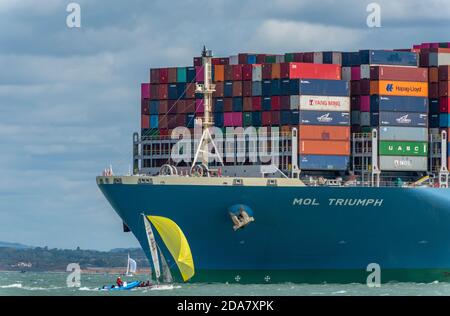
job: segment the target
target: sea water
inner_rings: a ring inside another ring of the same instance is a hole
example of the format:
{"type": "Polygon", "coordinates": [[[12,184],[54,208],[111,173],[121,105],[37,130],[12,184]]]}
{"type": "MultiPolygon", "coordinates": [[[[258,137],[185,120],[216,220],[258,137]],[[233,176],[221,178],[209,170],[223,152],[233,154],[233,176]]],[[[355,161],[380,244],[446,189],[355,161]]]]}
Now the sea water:
{"type": "MultiPolygon", "coordinates": [[[[288,296],[292,295],[313,296],[349,296],[353,295],[376,296],[450,296],[450,283],[394,283],[382,284],[380,288],[371,288],[363,284],[320,284],[316,285],[287,283],[281,284],[228,284],[224,283],[204,284],[183,284],[163,285],[155,289],[138,289],[127,291],[105,292],[97,288],[115,283],[116,276],[107,274],[100,275],[82,274],[80,287],[68,288],[66,281],[68,274],[64,273],[35,273],[1,272],[0,277],[0,296],[16,295],[23,296],[43,295],[54,296],[107,296],[114,295],[119,296],[123,295],[140,296],[262,296],[288,296]]],[[[141,276],[124,278],[125,281],[142,280],[146,278],[141,276]]]]}

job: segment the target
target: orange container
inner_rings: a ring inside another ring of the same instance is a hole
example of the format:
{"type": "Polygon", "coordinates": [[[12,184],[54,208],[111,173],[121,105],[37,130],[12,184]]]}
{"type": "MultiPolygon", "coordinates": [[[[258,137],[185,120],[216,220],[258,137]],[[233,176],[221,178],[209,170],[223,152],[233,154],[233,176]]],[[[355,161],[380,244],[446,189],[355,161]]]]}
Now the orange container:
{"type": "Polygon", "coordinates": [[[292,128],[291,126],[283,126],[285,125],[281,126],[281,134],[284,135],[290,135],[292,128]]]}
{"type": "Polygon", "coordinates": [[[430,69],[429,67],[429,82],[431,83],[435,83],[439,82],[439,68],[435,67],[431,67],[430,69]]]}
{"type": "Polygon", "coordinates": [[[272,73],[271,78],[274,79],[280,79],[281,77],[281,64],[277,63],[273,64],[272,65],[272,73]]]}
{"type": "Polygon", "coordinates": [[[428,83],[424,82],[413,82],[399,81],[382,80],[378,81],[370,81],[370,95],[395,96],[401,96],[424,97],[428,97],[428,83]]]}
{"type": "Polygon", "coordinates": [[[225,81],[224,73],[225,67],[224,65],[215,65],[214,68],[214,81],[217,82],[221,82],[225,81]]]}
{"type": "Polygon", "coordinates": [[[350,126],[320,126],[304,125],[300,125],[299,128],[299,132],[298,136],[300,140],[317,140],[346,141],[350,140],[350,126]]]}
{"type": "Polygon", "coordinates": [[[346,156],[350,155],[350,141],[334,141],[312,140],[301,140],[299,143],[299,153],[307,155],[333,155],[346,156]]]}

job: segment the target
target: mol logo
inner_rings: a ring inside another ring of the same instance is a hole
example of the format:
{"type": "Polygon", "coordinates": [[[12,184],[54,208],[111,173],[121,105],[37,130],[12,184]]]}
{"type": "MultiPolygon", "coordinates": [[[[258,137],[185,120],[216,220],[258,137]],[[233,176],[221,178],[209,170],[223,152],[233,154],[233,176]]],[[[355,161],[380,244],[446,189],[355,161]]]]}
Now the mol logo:
{"type": "Polygon", "coordinates": [[[386,91],[389,92],[393,92],[394,88],[394,85],[392,84],[387,84],[386,87],[386,91]]]}
{"type": "Polygon", "coordinates": [[[412,120],[408,118],[408,115],[405,115],[401,117],[397,119],[396,118],[397,123],[404,124],[410,124],[412,120]]]}
{"type": "Polygon", "coordinates": [[[330,122],[334,119],[330,117],[330,113],[328,113],[319,117],[317,117],[317,119],[319,122],[326,123],[330,122]]]}

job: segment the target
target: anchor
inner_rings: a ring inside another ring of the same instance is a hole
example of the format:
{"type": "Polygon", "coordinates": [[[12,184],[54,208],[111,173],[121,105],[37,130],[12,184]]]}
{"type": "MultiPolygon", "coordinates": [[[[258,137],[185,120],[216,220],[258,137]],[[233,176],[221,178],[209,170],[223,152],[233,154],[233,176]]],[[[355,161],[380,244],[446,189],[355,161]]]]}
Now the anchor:
{"type": "Polygon", "coordinates": [[[255,220],[253,216],[253,212],[250,207],[240,204],[238,205],[233,205],[229,210],[229,214],[232,221],[234,225],[233,226],[234,231],[236,231],[246,227],[247,226],[252,222],[256,221],[255,220]]]}

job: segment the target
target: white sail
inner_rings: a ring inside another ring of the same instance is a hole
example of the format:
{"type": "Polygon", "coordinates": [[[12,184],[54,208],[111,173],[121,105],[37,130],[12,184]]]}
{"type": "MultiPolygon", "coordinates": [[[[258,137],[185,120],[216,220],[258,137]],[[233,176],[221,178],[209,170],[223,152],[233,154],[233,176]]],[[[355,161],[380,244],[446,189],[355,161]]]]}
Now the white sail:
{"type": "Polygon", "coordinates": [[[131,273],[135,273],[137,269],[137,262],[133,259],[129,258],[128,261],[129,271],[127,272],[131,273]]]}
{"type": "Polygon", "coordinates": [[[156,279],[159,279],[161,275],[160,265],[159,260],[158,254],[158,250],[157,246],[151,225],[146,216],[143,214],[145,226],[146,231],[152,259],[155,272],[156,279]]]}
{"type": "Polygon", "coordinates": [[[173,278],[171,274],[170,269],[164,256],[159,246],[158,245],[159,254],[160,252],[162,266],[163,274],[163,282],[166,283],[173,283],[173,278]]]}

